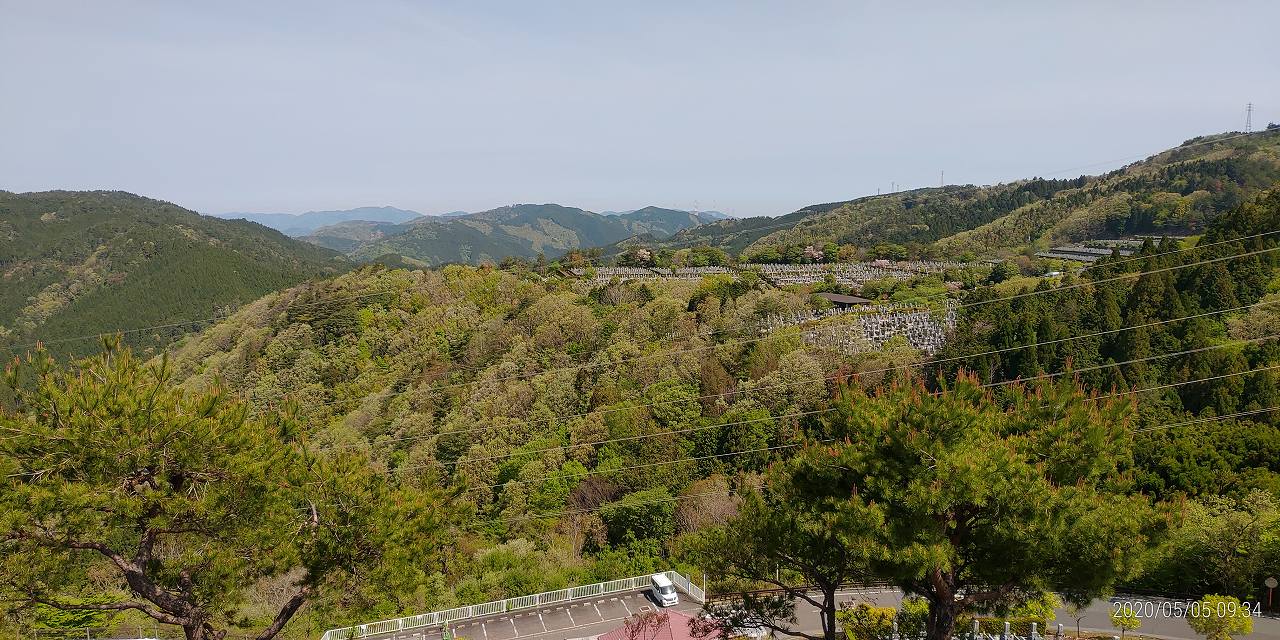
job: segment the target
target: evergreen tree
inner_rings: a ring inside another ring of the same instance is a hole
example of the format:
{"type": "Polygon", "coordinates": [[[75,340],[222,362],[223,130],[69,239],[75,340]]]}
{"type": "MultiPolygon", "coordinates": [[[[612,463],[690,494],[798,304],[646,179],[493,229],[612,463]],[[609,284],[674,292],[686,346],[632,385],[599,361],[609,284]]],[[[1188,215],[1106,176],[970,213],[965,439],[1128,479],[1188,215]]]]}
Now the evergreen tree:
{"type": "MultiPolygon", "coordinates": [[[[1123,405],[1091,402],[1068,384],[1043,387],[1035,395],[1013,394],[1013,406],[1006,411],[971,378],[963,377],[944,394],[929,394],[917,387],[898,387],[869,398],[854,390],[842,398],[826,427],[840,444],[811,446],[786,465],[787,485],[805,488],[792,498],[804,508],[820,506],[827,515],[812,522],[796,521],[810,535],[840,536],[845,549],[865,549],[874,573],[929,601],[927,637],[934,640],[950,639],[962,613],[1009,606],[1045,589],[1067,589],[1083,597],[1096,597],[1136,571],[1141,550],[1161,528],[1148,500],[1133,494],[1122,470],[1130,465],[1123,405]]],[[[781,557],[790,571],[816,564],[793,559],[829,552],[819,540],[805,540],[806,555],[781,557]]],[[[793,530],[752,532],[757,544],[801,543],[793,530]]],[[[723,544],[722,554],[740,554],[739,548],[723,544]]]]}
{"type": "Polygon", "coordinates": [[[432,557],[430,542],[438,530],[437,503],[424,493],[398,491],[356,455],[316,456],[303,447],[301,425],[285,412],[250,417],[247,408],[219,389],[188,395],[175,385],[166,362],[148,366],[111,344],[105,352],[60,371],[45,351],[36,352],[26,364],[8,367],[5,380],[17,395],[17,408],[0,416],[0,582],[0,592],[8,604],[37,603],[60,610],[138,611],[160,622],[181,627],[188,640],[220,640],[237,624],[247,587],[267,579],[285,580],[289,593],[271,619],[254,632],[258,640],[275,637],[305,603],[338,592],[353,605],[412,589],[410,564],[432,557]],[[111,576],[109,599],[88,576],[111,576]]]}

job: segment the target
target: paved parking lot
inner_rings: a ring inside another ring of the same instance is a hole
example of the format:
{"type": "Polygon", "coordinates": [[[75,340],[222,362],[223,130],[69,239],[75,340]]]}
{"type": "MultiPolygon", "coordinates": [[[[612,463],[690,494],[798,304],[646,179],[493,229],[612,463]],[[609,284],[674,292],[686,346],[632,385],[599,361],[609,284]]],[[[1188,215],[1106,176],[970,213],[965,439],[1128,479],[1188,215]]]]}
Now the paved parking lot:
{"type": "MultiPolygon", "coordinates": [[[[528,609],[458,622],[451,628],[456,638],[468,640],[515,640],[519,638],[534,638],[538,640],[567,640],[593,637],[616,628],[632,615],[661,608],[644,592],[637,591],[528,609]]],[[[850,600],[869,600],[885,606],[895,606],[900,598],[896,591],[880,589],[844,591],[841,596],[850,600]]],[[[441,640],[443,630],[432,628],[370,636],[362,640],[441,640]]],[[[801,601],[796,607],[797,627],[806,630],[820,629],[820,623],[816,608],[801,601]]],[[[681,592],[681,603],[667,609],[695,616],[702,606],[681,592]]]]}
{"type": "MultiPolygon", "coordinates": [[[[541,640],[562,640],[595,636],[616,628],[632,615],[657,609],[656,605],[644,592],[630,592],[528,609],[458,622],[452,629],[456,637],[468,640],[514,640],[518,638],[537,638],[541,640]]],[[[408,631],[369,637],[375,640],[440,640],[443,634],[440,628],[408,631]]],[[[682,594],[682,602],[668,609],[694,614],[702,607],[682,594]]]]}
{"type": "MultiPolygon", "coordinates": [[[[459,622],[452,628],[456,637],[467,640],[513,640],[525,638],[540,640],[570,640],[594,637],[618,627],[631,615],[660,608],[643,592],[637,591],[517,611],[459,622]]],[[[1182,619],[1162,618],[1147,618],[1138,632],[1176,640],[1199,640],[1182,619]]],[[[860,589],[840,592],[840,601],[867,601],[879,606],[898,607],[902,594],[895,589],[860,589]]],[[[1107,617],[1111,604],[1105,600],[1094,602],[1081,622],[1082,629],[1113,632],[1107,617]]],[[[442,640],[442,629],[421,629],[368,637],[362,640],[442,640]]],[[[816,633],[821,628],[817,609],[806,602],[797,602],[795,628],[816,633]]],[[[1248,640],[1280,640],[1280,619],[1255,619],[1254,631],[1248,640]]],[[[702,606],[681,593],[681,603],[669,609],[695,616],[702,606]]],[[[1057,621],[1063,623],[1067,635],[1074,635],[1074,621],[1063,611],[1058,611],[1057,621]]]]}

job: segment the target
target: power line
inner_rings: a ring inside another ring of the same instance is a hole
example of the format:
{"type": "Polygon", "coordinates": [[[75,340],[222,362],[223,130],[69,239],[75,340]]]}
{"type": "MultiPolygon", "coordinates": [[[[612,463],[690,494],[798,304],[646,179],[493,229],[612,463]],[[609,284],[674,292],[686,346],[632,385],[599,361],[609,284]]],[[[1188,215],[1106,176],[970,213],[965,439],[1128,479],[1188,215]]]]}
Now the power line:
{"type": "MultiPolygon", "coordinates": [[[[450,463],[456,466],[462,463],[509,459],[520,456],[530,456],[538,454],[620,442],[627,442],[656,437],[696,432],[769,420],[795,418],[830,412],[834,408],[827,408],[751,419],[735,422],[716,424],[677,430],[669,430],[610,439],[594,442],[587,442],[487,456],[460,458],[450,463]]],[[[1227,342],[1214,345],[1122,361],[1034,376],[1024,379],[1017,379],[981,384],[979,388],[993,388],[1055,378],[1066,375],[1152,361],[1159,359],[1205,352],[1225,348],[1257,343],[1280,337],[1279,333],[1257,338],[1227,342]]],[[[435,467],[429,464],[398,467],[398,471],[435,467]]],[[[931,395],[938,395],[942,392],[935,392],[931,395]]]]}
{"type": "MultiPolygon", "coordinates": [[[[731,426],[737,426],[770,420],[802,417],[829,412],[832,409],[818,409],[749,419],[733,422],[715,424],[676,430],[665,430],[651,433],[615,438],[594,442],[586,442],[490,456],[460,458],[452,462],[454,466],[464,463],[506,459],[549,452],[623,442],[628,442],[657,437],[699,432],[731,426]]],[[[396,471],[428,468],[435,465],[413,465],[397,468],[396,471]]]]}
{"type": "Polygon", "coordinates": [[[1280,405],[1259,409],[1243,411],[1227,414],[1220,416],[1213,416],[1179,423],[1164,425],[1157,425],[1136,429],[1135,428],[1134,433],[1142,433],[1160,430],[1163,430],[1203,423],[1271,412],[1280,409],[1280,405]]]}
{"type": "MultiPolygon", "coordinates": [[[[922,363],[915,363],[857,372],[859,376],[893,372],[918,367],[923,367],[1016,351],[1066,342],[1104,336],[1126,331],[1201,318],[1253,308],[1257,306],[1269,306],[1280,303],[1261,303],[1226,309],[1096,332],[992,350],[937,359],[922,363]]],[[[824,383],[838,380],[847,376],[837,374],[818,378],[813,378],[772,385],[766,385],[743,391],[739,390],[699,396],[687,399],[656,402],[606,409],[599,409],[577,414],[521,421],[506,426],[531,426],[555,420],[566,420],[687,402],[711,400],[729,396],[817,383],[824,383]]],[[[423,439],[439,436],[478,433],[491,430],[492,426],[471,429],[379,440],[379,443],[399,442],[423,439]]],[[[331,449],[357,448],[363,445],[338,445],[331,449]]]]}
{"type": "MultiPolygon", "coordinates": [[[[520,516],[474,521],[464,528],[474,527],[487,524],[497,524],[542,519],[552,519],[570,515],[583,515],[601,511],[604,506],[590,509],[563,510],[528,514],[520,516]]],[[[1198,419],[1172,424],[1134,430],[1133,433],[1145,432],[1160,429],[1168,429],[1256,414],[1280,410],[1280,405],[1260,409],[1240,412],[1231,414],[1198,419]]],[[[678,502],[703,497],[732,495],[731,491],[713,491],[687,495],[632,502],[627,504],[634,505],[658,504],[669,502],[678,502]]]]}
{"type": "MultiPolygon", "coordinates": [[[[1051,292],[1060,292],[1088,286],[1093,286],[1145,275],[1170,271],[1275,251],[1279,246],[1240,254],[1235,254],[1147,271],[1130,272],[1099,280],[1089,280],[1044,291],[1037,290],[1000,298],[957,304],[956,310],[1016,299],[1051,292]]],[[[616,365],[626,362],[669,357],[678,354],[714,349],[729,343],[723,343],[685,350],[669,351],[613,362],[589,363],[556,369],[543,370],[535,373],[514,375],[481,381],[464,382],[432,387],[432,390],[438,391],[484,383],[492,383],[601,366],[616,365]]],[[[1279,229],[1247,236],[1176,249],[1147,256],[1133,256],[1085,266],[1082,270],[1105,266],[1109,267],[1138,260],[1145,260],[1225,244],[1263,237],[1279,233],[1279,229]]],[[[770,339],[776,336],[769,336],[733,341],[737,345],[747,344],[770,339]]],[[[320,403],[320,406],[336,403],[336,402],[320,403]]]]}
{"type": "MultiPolygon", "coordinates": [[[[588,363],[484,380],[477,380],[432,387],[433,392],[485,383],[493,383],[602,366],[618,365],[628,362],[670,357],[678,354],[716,349],[729,343],[715,343],[707,346],[685,350],[668,351],[611,362],[588,363]]],[[[1199,265],[1269,252],[1280,247],[1274,247],[1241,254],[1236,254],[1143,272],[1131,272],[1105,279],[1081,282],[1045,291],[1032,291],[1005,297],[956,305],[958,309],[994,303],[1054,291],[1062,291],[1199,265]]],[[[1100,264],[1088,265],[1085,269],[1122,264],[1137,260],[1141,260],[1268,236],[1280,232],[1275,230],[1266,232],[1168,251],[1150,256],[1132,256],[1100,264]]],[[[195,323],[220,321],[230,316],[225,316],[121,331],[32,343],[10,347],[18,349],[34,347],[39,345],[93,338],[99,338],[122,333],[134,333],[159,328],[172,328],[195,323]]],[[[322,306],[392,294],[402,295],[406,291],[399,289],[387,289],[356,295],[304,303],[289,303],[284,311],[305,307],[322,306]]],[[[736,341],[735,344],[747,344],[779,337],[774,334],[736,341]]],[[[470,372],[488,368],[493,364],[459,369],[470,372]]],[[[317,402],[312,406],[331,406],[342,401],[317,402]]],[[[405,391],[383,395],[383,399],[409,392],[405,391]]],[[[700,331],[697,336],[705,335],[700,331]]]]}
{"type": "MultiPolygon", "coordinates": [[[[541,481],[552,479],[586,477],[659,466],[741,455],[753,453],[773,451],[804,446],[806,442],[794,443],[708,455],[661,461],[610,469],[597,469],[578,473],[549,475],[539,479],[541,481]]],[[[1169,388],[1273,370],[1280,369],[1280,364],[1240,372],[1236,372],[1112,393],[1088,398],[1092,402],[1131,395],[1136,395],[1169,388]]],[[[1136,429],[1132,433],[1139,433],[1268,412],[1280,407],[1238,412],[1225,415],[1192,420],[1180,423],[1136,429]]],[[[503,487],[508,484],[530,484],[535,481],[510,480],[504,483],[479,486],[467,489],[468,492],[503,487]]],[[[739,423],[730,423],[712,426],[707,428],[767,420],[771,418],[760,418],[739,423]]],[[[804,413],[809,414],[826,413],[837,409],[833,407],[804,413]]],[[[391,472],[416,468],[423,468],[430,465],[419,465],[414,467],[401,467],[391,472]]],[[[833,442],[834,438],[812,441],[819,444],[833,442]]],[[[928,395],[939,396],[939,391],[928,395]]],[[[1059,376],[1069,372],[1060,372],[1059,376]]],[[[772,416],[780,418],[789,416],[772,416]]]]}
{"type": "MultiPolygon", "coordinates": [[[[773,452],[803,446],[804,442],[779,445],[660,461],[614,468],[599,468],[582,472],[563,474],[549,474],[534,480],[525,480],[513,479],[505,482],[468,488],[467,492],[472,492],[502,488],[510,484],[526,485],[551,480],[588,477],[611,474],[671,464],[693,462],[758,453],[773,452]]],[[[1191,380],[1165,384],[1096,396],[1089,400],[1094,401],[1131,395],[1137,395],[1169,388],[1280,369],[1280,364],[1245,371],[1225,374],[1191,380]]],[[[1220,419],[1250,414],[1255,412],[1244,412],[1217,417],[1220,419]]],[[[814,441],[818,444],[827,444],[834,442],[833,438],[814,441]]],[[[1134,433],[1146,431],[1153,429],[1137,429],[1134,433]]]]}
{"type": "MultiPolygon", "coordinates": [[[[777,451],[801,446],[805,443],[790,443],[792,444],[779,445],[708,455],[688,457],[607,469],[598,469],[569,474],[550,474],[538,479],[538,482],[557,479],[587,477],[608,474],[679,463],[700,461],[732,456],[777,451]]],[[[470,492],[489,489],[501,488],[509,484],[530,484],[536,481],[514,479],[503,483],[476,486],[466,490],[470,492]]],[[[829,443],[834,440],[828,439],[817,442],[829,443]]]]}
{"type": "MultiPolygon", "coordinates": [[[[23,349],[87,339],[97,339],[117,335],[139,333],[155,329],[174,328],[195,324],[210,323],[228,319],[232,316],[218,316],[175,323],[41,341],[7,347],[5,349],[23,349]]],[[[1106,266],[1113,266],[1133,261],[1168,255],[1278,234],[1280,229],[1251,235],[1177,249],[1148,256],[1133,256],[1085,266],[1082,270],[1106,266]]],[[[325,299],[307,303],[289,303],[284,311],[303,307],[322,306],[406,292],[401,289],[386,289],[352,296],[325,299]]],[[[1084,282],[1057,288],[1050,291],[1061,291],[1076,287],[1103,283],[1157,272],[1131,272],[1108,279],[1084,282]]],[[[614,365],[633,360],[651,359],[674,354],[668,351],[658,354],[652,354],[618,362],[590,363],[558,369],[562,371],[598,366],[614,365]]],[[[1040,290],[1008,297],[957,305],[957,309],[1015,299],[1027,295],[1043,293],[1040,290]]],[[[558,371],[553,369],[529,374],[489,380],[483,382],[496,382],[525,377],[532,377],[558,371]]],[[[1210,260],[1217,261],[1272,251],[1273,248],[1210,260]]],[[[770,339],[775,336],[764,336],[737,341],[739,345],[770,339]]],[[[478,384],[481,380],[432,388],[443,389],[478,384]]],[[[493,365],[457,368],[463,371],[479,371],[493,365]]],[[[1206,263],[1196,262],[1165,268],[1166,271],[1206,263]]],[[[317,404],[317,406],[336,404],[337,400],[317,404]]],[[[718,343],[697,350],[716,349],[718,343]]],[[[706,335],[715,335],[713,331],[706,335]]]]}
{"type": "MultiPolygon", "coordinates": [[[[1278,246],[1270,248],[1155,269],[1147,271],[1131,272],[1112,277],[1081,282],[1050,289],[1028,291],[1004,297],[977,301],[956,305],[957,310],[1051,293],[1056,293],[1159,273],[1250,256],[1280,250],[1278,246]]],[[[670,358],[680,354],[719,348],[732,343],[717,343],[687,350],[665,351],[629,359],[622,359],[615,362],[592,363],[542,370],[533,373],[517,374],[490,379],[445,384],[431,387],[426,391],[438,392],[456,388],[495,383],[580,370],[585,368],[660,358],[670,358]]],[[[777,338],[775,333],[762,337],[736,341],[732,344],[745,344],[777,338]]],[[[419,388],[381,395],[382,400],[413,392],[419,392],[419,388]]],[[[329,406],[349,401],[333,400],[309,404],[314,407],[329,406]]],[[[731,395],[738,392],[726,392],[712,397],[731,395]]],[[[879,373],[885,371],[868,371],[863,373],[879,373]]],[[[580,414],[572,417],[581,417],[589,414],[580,414]]],[[[1280,233],[1279,230],[1267,233],[1280,233]]]]}
{"type": "MultiPolygon", "coordinates": [[[[1094,286],[1138,276],[1168,272],[1184,268],[1242,258],[1278,250],[1280,246],[1263,249],[1184,264],[1160,268],[1142,272],[1132,272],[1098,280],[1084,281],[1047,290],[1057,292],[1066,291],[1087,286],[1094,286]]],[[[967,303],[967,306],[976,306],[1015,299],[1040,293],[1036,291],[1029,291],[1005,298],[999,298],[990,300],[967,303]]]]}
{"type": "Polygon", "coordinates": [[[1251,235],[1205,243],[1201,243],[1148,255],[1132,255],[1114,259],[1108,258],[1104,261],[1096,262],[1080,267],[1078,271],[1086,271],[1092,269],[1104,267],[1110,267],[1131,262],[1163,257],[1175,254],[1204,249],[1210,247],[1228,244],[1280,234],[1280,230],[1272,230],[1251,235]]]}
{"type": "MultiPolygon", "coordinates": [[[[766,336],[734,341],[730,343],[715,343],[701,347],[679,350],[671,350],[608,362],[586,363],[565,367],[546,369],[531,373],[517,374],[485,380],[474,380],[430,387],[429,390],[435,392],[481,384],[488,384],[606,366],[616,366],[624,363],[671,357],[676,355],[716,349],[730,344],[743,345],[778,338],[774,333],[766,336]]],[[[1069,290],[1179,269],[1273,251],[1280,247],[1273,247],[1243,254],[1236,254],[1148,271],[1131,272],[1108,278],[1086,281],[1048,290],[1036,290],[1005,297],[956,305],[956,310],[1052,292],[1069,290]]],[[[1150,256],[1134,256],[1109,262],[1104,265],[1095,264],[1085,268],[1114,265],[1218,245],[1252,239],[1280,233],[1280,229],[1253,235],[1168,251],[1150,256]]],[[[416,389],[384,394],[379,398],[383,400],[415,391],[416,389]]],[[[332,400],[313,404],[310,406],[332,406],[346,401],[332,400]]],[[[472,372],[489,367],[472,367],[472,372]]]]}
{"type": "MultiPolygon", "coordinates": [[[[596,512],[601,508],[589,509],[569,510],[504,518],[474,521],[465,528],[492,523],[496,524],[537,519],[555,518],[567,515],[583,515],[596,512]]],[[[707,492],[641,501],[630,502],[629,505],[639,505],[656,504],[668,502],[677,502],[690,499],[718,495],[731,495],[726,491],[707,492]]]]}
{"type": "MultiPolygon", "coordinates": [[[[613,474],[623,471],[632,471],[642,468],[663,465],[668,462],[697,462],[714,458],[737,456],[741,454],[769,452],[796,447],[804,443],[792,443],[725,453],[719,453],[702,456],[688,457],[673,461],[651,462],[626,467],[602,468],[575,474],[551,475],[540,477],[539,481],[559,479],[563,477],[580,477],[613,474]]],[[[1232,374],[1220,374],[1192,380],[1184,380],[1179,383],[1170,383],[1112,393],[1088,398],[1094,402],[1106,399],[1149,393],[1190,384],[1196,384],[1243,375],[1259,374],[1258,372],[1280,369],[1280,365],[1273,365],[1245,371],[1237,371],[1232,374]]],[[[472,492],[482,489],[498,489],[509,484],[533,484],[533,480],[508,480],[504,483],[476,486],[467,491],[472,492]]],[[[828,443],[832,440],[818,440],[819,443],[828,443]]],[[[1137,429],[1136,433],[1148,429],[1137,429]]]]}

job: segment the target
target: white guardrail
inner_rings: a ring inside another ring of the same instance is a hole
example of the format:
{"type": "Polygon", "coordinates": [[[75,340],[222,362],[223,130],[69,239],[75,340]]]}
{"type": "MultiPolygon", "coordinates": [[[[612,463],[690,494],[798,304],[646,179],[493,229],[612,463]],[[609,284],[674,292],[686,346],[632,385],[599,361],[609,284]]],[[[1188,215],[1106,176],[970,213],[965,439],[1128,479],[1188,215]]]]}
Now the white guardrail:
{"type": "MultiPolygon", "coordinates": [[[[442,626],[457,621],[562,602],[645,588],[649,586],[652,574],[645,575],[530,595],[412,616],[329,630],[322,635],[321,640],[348,640],[418,628],[442,626]]],[[[705,601],[705,592],[685,576],[674,571],[661,572],[667,576],[678,589],[700,603],[705,601]]]]}

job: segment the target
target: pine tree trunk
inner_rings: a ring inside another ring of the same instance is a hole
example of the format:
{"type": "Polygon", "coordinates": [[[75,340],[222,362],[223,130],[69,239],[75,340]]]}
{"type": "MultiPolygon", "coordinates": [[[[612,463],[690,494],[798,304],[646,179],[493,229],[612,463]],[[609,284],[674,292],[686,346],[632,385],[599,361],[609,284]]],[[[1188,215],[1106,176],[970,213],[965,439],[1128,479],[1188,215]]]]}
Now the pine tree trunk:
{"type": "Polygon", "coordinates": [[[823,589],[823,602],[824,606],[821,611],[824,636],[827,640],[837,640],[836,617],[836,587],[834,586],[829,589],[823,589]]]}
{"type": "Polygon", "coordinates": [[[952,602],[942,603],[931,600],[926,625],[926,640],[950,640],[954,634],[956,622],[959,614],[959,607],[952,602]]]}

